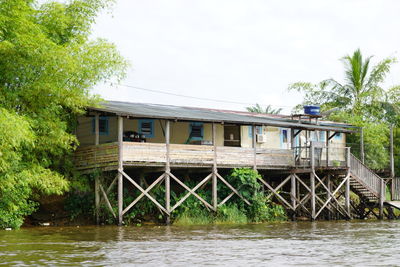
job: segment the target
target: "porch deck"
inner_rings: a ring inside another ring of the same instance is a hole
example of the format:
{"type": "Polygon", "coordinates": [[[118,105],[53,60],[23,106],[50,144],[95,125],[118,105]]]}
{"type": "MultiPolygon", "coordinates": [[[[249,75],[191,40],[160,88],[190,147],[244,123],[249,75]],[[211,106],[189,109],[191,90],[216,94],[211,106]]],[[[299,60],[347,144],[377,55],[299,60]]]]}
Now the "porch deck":
{"type": "MultiPolygon", "coordinates": [[[[200,145],[174,144],[170,144],[169,149],[170,167],[212,167],[214,163],[214,158],[219,168],[252,167],[256,165],[258,169],[287,169],[295,166],[293,151],[288,149],[259,149],[236,147],[226,147],[218,146],[214,152],[214,146],[200,145]]],[[[118,143],[109,143],[104,144],[81,147],[75,152],[75,163],[78,170],[88,170],[98,168],[105,170],[110,170],[117,169],[118,165],[118,156],[119,152],[118,143]]],[[[166,144],[158,143],[147,143],[123,142],[122,151],[123,166],[165,166],[166,162],[167,148],[166,144]]]]}

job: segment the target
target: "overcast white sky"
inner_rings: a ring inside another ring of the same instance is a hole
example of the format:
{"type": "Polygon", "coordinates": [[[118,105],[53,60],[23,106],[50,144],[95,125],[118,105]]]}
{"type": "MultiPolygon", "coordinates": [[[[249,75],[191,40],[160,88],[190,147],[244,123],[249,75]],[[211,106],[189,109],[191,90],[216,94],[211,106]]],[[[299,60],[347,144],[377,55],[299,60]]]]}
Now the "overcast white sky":
{"type": "MultiPolygon", "coordinates": [[[[94,36],[105,38],[115,43],[121,52],[131,63],[127,77],[121,84],[136,86],[179,94],[249,103],[270,104],[274,107],[284,107],[284,113],[290,113],[291,107],[301,102],[301,95],[287,92],[288,84],[298,81],[317,82],[326,78],[343,79],[343,68],[339,58],[360,48],[365,55],[374,55],[375,61],[388,56],[399,56],[397,52],[400,44],[400,1],[336,0],[266,1],[244,0],[117,0],[111,13],[105,12],[100,15],[94,28],[94,36]]],[[[211,102],[146,92],[122,86],[112,87],[102,85],[95,88],[95,92],[100,94],[104,99],[114,100],[221,108],[243,110],[246,105],[211,102]]],[[[396,65],[387,80],[387,87],[399,83],[400,66],[396,65]]]]}

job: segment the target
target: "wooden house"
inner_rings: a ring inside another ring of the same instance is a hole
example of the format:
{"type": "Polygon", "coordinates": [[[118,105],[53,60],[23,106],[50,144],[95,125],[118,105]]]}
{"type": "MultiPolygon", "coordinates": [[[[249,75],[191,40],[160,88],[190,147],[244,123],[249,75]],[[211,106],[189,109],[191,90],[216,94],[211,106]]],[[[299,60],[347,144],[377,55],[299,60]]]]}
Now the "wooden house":
{"type": "Polygon", "coordinates": [[[186,199],[172,205],[170,200],[171,179],[197,198],[207,207],[214,211],[234,195],[242,197],[238,191],[226,182],[221,173],[233,168],[246,167],[257,169],[264,177],[260,181],[271,195],[295,215],[299,213],[306,213],[314,220],[326,209],[329,214],[335,211],[339,217],[352,218],[349,193],[352,178],[354,182],[354,188],[359,185],[367,190],[364,195],[372,194],[371,200],[378,202],[381,186],[380,178],[371,173],[361,164],[355,172],[366,172],[351,175],[351,162],[359,163],[346,146],[346,135],[358,130],[354,126],[321,120],[319,116],[298,115],[294,116],[269,115],[235,111],[164,105],[107,101],[96,107],[88,107],[86,115],[79,118],[76,132],[80,145],[75,154],[75,166],[83,172],[91,172],[95,169],[110,173],[115,172],[116,176],[106,190],[100,180],[96,179],[96,208],[100,206],[100,201],[105,201],[113,213],[107,194],[118,182],[118,214],[113,214],[121,225],[124,214],[142,198],[147,197],[169,218],[170,213],[186,199]],[[124,181],[129,183],[142,192],[140,198],[123,208],[123,193],[124,181]],[[166,190],[165,205],[162,205],[149,194],[150,190],[163,182],[166,190]],[[190,173],[205,173],[205,178],[194,188],[187,187],[179,175],[190,179],[190,173]],[[213,198],[210,203],[198,196],[195,191],[210,181],[213,198]],[[231,189],[232,193],[218,203],[217,182],[221,182],[231,189]],[[345,191],[346,199],[345,206],[337,200],[336,189],[345,191]],[[145,173],[152,177],[145,182],[149,186],[143,186],[138,179],[142,179],[145,173]],[[326,198],[322,198],[315,193],[322,189],[327,191],[326,198]],[[290,192],[289,196],[283,196],[280,191],[287,188],[290,192]],[[368,172],[369,178],[365,180],[362,176],[368,172]]]}

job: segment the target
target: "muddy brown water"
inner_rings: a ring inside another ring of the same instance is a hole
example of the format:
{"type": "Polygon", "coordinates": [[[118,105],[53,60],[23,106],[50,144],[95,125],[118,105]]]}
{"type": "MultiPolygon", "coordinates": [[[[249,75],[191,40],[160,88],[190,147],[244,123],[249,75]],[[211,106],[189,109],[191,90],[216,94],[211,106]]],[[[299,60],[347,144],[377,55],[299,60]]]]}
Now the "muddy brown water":
{"type": "Polygon", "coordinates": [[[208,266],[318,266],[400,266],[400,221],[344,221],[340,222],[288,222],[241,225],[183,226],[168,226],[118,227],[114,226],[92,227],[39,227],[8,231],[0,231],[0,264],[25,266],[32,265],[71,266],[128,266],[133,265],[160,266],[189,266],[193,265],[208,266]]]}

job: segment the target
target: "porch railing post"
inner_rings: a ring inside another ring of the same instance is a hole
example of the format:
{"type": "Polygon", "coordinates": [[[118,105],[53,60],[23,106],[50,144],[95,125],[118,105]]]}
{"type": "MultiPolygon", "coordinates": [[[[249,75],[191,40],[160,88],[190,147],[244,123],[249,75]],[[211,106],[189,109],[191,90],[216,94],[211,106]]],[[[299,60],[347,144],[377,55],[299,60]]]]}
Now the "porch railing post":
{"type": "MultiPolygon", "coordinates": [[[[165,176],[165,201],[166,209],[169,213],[171,209],[170,204],[170,174],[169,176],[170,170],[170,122],[168,119],[166,122],[165,136],[166,150],[166,155],[165,176]]],[[[170,224],[170,214],[167,214],[166,220],[166,224],[170,224]]]]}
{"type": "Polygon", "coordinates": [[[119,116],[118,117],[118,149],[119,153],[118,158],[118,225],[122,227],[123,219],[123,174],[122,176],[123,168],[123,117],[119,116]]]}

